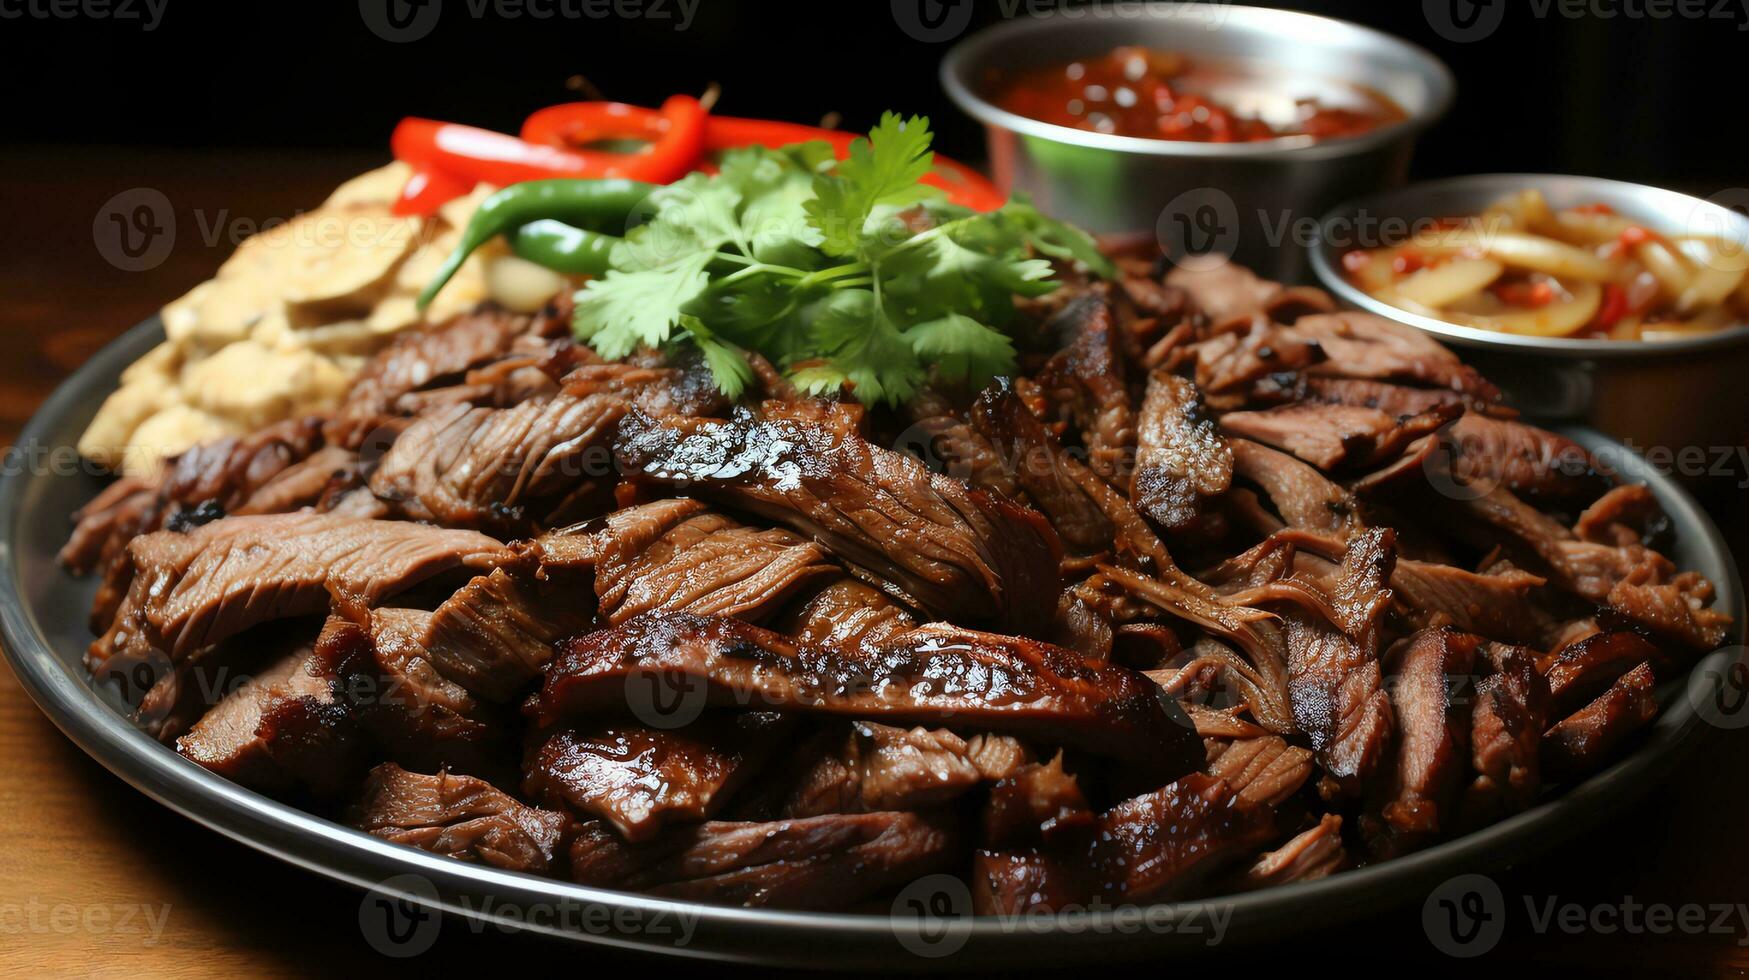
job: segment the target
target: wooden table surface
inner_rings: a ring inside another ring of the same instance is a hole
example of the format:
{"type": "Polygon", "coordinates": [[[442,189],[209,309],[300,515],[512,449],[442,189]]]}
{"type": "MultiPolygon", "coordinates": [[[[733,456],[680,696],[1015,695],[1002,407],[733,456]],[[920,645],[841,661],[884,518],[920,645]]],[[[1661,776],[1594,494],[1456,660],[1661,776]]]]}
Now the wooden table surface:
{"type": "MultiPolygon", "coordinates": [[[[30,702],[7,667],[0,671],[0,976],[90,975],[143,976],[360,974],[555,962],[595,970],[670,966],[446,920],[431,951],[405,962],[383,958],[366,943],[359,927],[360,893],[274,861],[158,806],[81,754],[30,702]]],[[[230,250],[228,231],[316,205],[334,184],[376,162],[368,157],[115,151],[4,150],[0,194],[0,342],[0,444],[8,445],[51,388],[104,343],[210,274],[230,250]],[[125,272],[106,261],[94,243],[93,223],[112,196],[142,186],[164,192],[176,216],[176,245],[163,263],[146,271],[125,272]]],[[[1417,972],[1478,974],[1530,966],[1630,975],[1741,976],[1749,965],[1749,732],[1720,732],[1639,805],[1610,816],[1605,827],[1495,877],[1508,901],[1506,936],[1484,960],[1468,963],[1443,956],[1429,943],[1418,906],[1266,950],[1216,950],[1212,965],[1254,967],[1358,962],[1363,969],[1411,964],[1417,972]],[[1538,930],[1528,908],[1544,909],[1551,899],[1585,908],[1697,905],[1732,909],[1716,930],[1656,935],[1615,929],[1538,930]]],[[[1709,494],[1715,516],[1732,519],[1734,540],[1743,541],[1742,492],[1719,486],[1709,494]]],[[[822,948],[820,966],[831,967],[831,950],[822,948]]]]}

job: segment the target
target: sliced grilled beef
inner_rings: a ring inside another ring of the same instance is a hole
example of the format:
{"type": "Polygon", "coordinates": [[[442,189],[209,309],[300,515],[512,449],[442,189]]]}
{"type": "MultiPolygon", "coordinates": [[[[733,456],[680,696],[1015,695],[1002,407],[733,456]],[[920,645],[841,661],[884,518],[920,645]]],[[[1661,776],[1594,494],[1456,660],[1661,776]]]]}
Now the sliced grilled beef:
{"type": "Polygon", "coordinates": [[[1261,314],[1276,322],[1293,323],[1301,316],[1315,312],[1332,312],[1335,307],[1334,300],[1320,290],[1302,287],[1286,288],[1279,283],[1263,279],[1241,265],[1228,262],[1209,268],[1173,268],[1164,279],[1166,287],[1185,291],[1194,307],[1212,323],[1218,325],[1223,321],[1261,314]]]}
{"type": "Polygon", "coordinates": [[[782,529],[759,529],[744,525],[695,500],[669,499],[617,511],[604,519],[601,529],[591,534],[585,547],[592,555],[600,618],[613,626],[650,611],[730,616],[758,623],[776,613],[790,597],[841,573],[821,546],[782,529]]]}
{"type": "Polygon", "coordinates": [[[1546,584],[1546,579],[1511,567],[1484,574],[1467,571],[1453,566],[1399,558],[1390,581],[1397,601],[1396,611],[1418,629],[1449,624],[1464,632],[1506,642],[1530,643],[1542,636],[1548,625],[1548,617],[1533,605],[1533,594],[1546,584]]]}
{"type": "Polygon", "coordinates": [[[955,860],[956,835],[949,823],[927,814],[885,812],[860,814],[837,814],[772,822],[712,822],[675,829],[646,844],[628,844],[599,822],[582,825],[570,849],[571,873],[577,882],[605,887],[630,888],[672,898],[756,907],[838,909],[947,867],[955,860]]]}
{"type": "Polygon", "coordinates": [[[552,657],[554,642],[588,628],[593,620],[593,601],[585,585],[563,578],[543,580],[526,568],[501,568],[475,578],[436,608],[420,641],[441,674],[481,698],[500,703],[512,701],[535,680],[552,657]]]}
{"type": "Polygon", "coordinates": [[[387,840],[460,859],[533,874],[551,874],[562,851],[566,818],[560,813],[530,808],[478,778],[446,772],[424,776],[387,762],[371,771],[358,801],[347,814],[348,824],[387,840]]]}
{"type": "Polygon", "coordinates": [[[1391,381],[1405,381],[1451,390],[1484,402],[1499,401],[1499,390],[1445,347],[1422,332],[1373,315],[1353,311],[1303,317],[1295,322],[1293,332],[1320,345],[1328,359],[1307,369],[1311,375],[1391,381]]]}
{"type": "MultiPolygon", "coordinates": [[[[1317,342],[1292,329],[1278,326],[1259,315],[1247,325],[1243,324],[1186,348],[1183,355],[1194,359],[1194,380],[1203,393],[1220,407],[1231,408],[1244,401],[1249,389],[1262,379],[1309,369],[1323,360],[1325,352],[1317,342]]],[[[1164,366],[1172,368],[1175,362],[1169,359],[1164,366]]]]}
{"type": "Polygon", "coordinates": [[[926,470],[916,459],[874,447],[853,433],[827,426],[781,420],[761,421],[744,412],[729,420],[672,419],[660,422],[636,412],[623,421],[614,450],[624,472],[637,482],[675,486],[759,513],[820,541],[868,580],[908,604],[941,617],[969,623],[992,623],[1024,632],[1047,624],[1057,599],[1060,543],[1042,516],[926,470]]]}
{"type": "Polygon", "coordinates": [[[373,604],[448,571],[489,566],[507,557],[500,543],[475,532],[446,530],[402,522],[370,521],[304,512],[290,515],[229,517],[182,533],[167,530],[133,539],[127,550],[136,571],[127,603],[127,615],[119,615],[111,633],[93,645],[87,662],[98,678],[133,669],[135,654],[159,650],[175,662],[262,622],[326,612],[331,588],[373,604]],[[121,641],[144,638],[145,646],[121,641]],[[114,656],[125,648],[133,653],[114,656]]]}
{"type": "Polygon", "coordinates": [[[738,714],[714,713],[681,729],[665,730],[623,725],[558,730],[538,742],[527,758],[523,788],[529,797],[557,809],[607,820],[626,841],[650,841],[665,825],[700,822],[714,815],[725,801],[761,767],[779,742],[795,729],[790,718],[758,712],[738,714]]]}
{"type": "Polygon", "coordinates": [[[1471,414],[1457,420],[1445,432],[1458,449],[1452,466],[1454,475],[1464,484],[1483,487],[1503,486],[1525,497],[1557,503],[1593,499],[1607,488],[1608,482],[1598,471],[1597,464],[1589,452],[1570,439],[1525,423],[1471,414]]]}
{"type": "Polygon", "coordinates": [[[969,741],[947,730],[905,729],[859,721],[850,723],[847,732],[835,728],[821,734],[822,751],[815,753],[789,785],[775,808],[778,817],[806,817],[820,814],[929,809],[954,799],[982,783],[1008,777],[1024,762],[1025,751],[1011,739],[995,736],[975,736],[969,741]]]}
{"type": "Polygon", "coordinates": [[[1167,532],[1183,533],[1195,529],[1208,518],[1208,501],[1225,493],[1231,485],[1234,469],[1234,455],[1215,422],[1208,415],[1195,386],[1188,381],[1158,369],[1150,374],[1137,426],[1137,458],[1129,497],[1138,510],[1167,532]]]}
{"type": "Polygon", "coordinates": [[[177,751],[187,759],[243,785],[272,793],[303,787],[318,795],[330,795],[348,788],[363,770],[365,745],[335,680],[308,642],[299,645],[230,692],[176,741],[177,751]]]}
{"type": "Polygon", "coordinates": [[[316,644],[317,655],[341,682],[341,690],[353,714],[382,755],[397,763],[423,772],[455,768],[500,779],[510,767],[516,753],[509,713],[480,700],[439,673],[423,643],[433,614],[412,608],[367,610],[352,604],[329,618],[316,644]]]}
{"type": "Polygon", "coordinates": [[[1645,484],[1628,484],[1615,487],[1596,500],[1581,513],[1574,526],[1574,532],[1581,540],[1593,543],[1623,546],[1636,543],[1652,546],[1669,531],[1669,521],[1651,490],[1645,484]]]}
{"type": "Polygon", "coordinates": [[[1037,377],[1052,402],[1065,405],[1087,451],[1087,465],[1103,479],[1127,486],[1133,447],[1136,442],[1136,422],[1126,386],[1126,372],[1117,334],[1116,315],[1112,305],[1102,296],[1094,292],[1073,301],[1044,326],[1045,331],[1060,338],[1060,347],[1037,377]]]}
{"type": "Polygon", "coordinates": [[[972,632],[937,624],[902,633],[865,655],[848,656],[834,649],[803,646],[778,634],[732,620],[677,614],[649,616],[565,642],[548,672],[534,711],[539,724],[551,724],[582,712],[624,710],[628,688],[639,676],[660,677],[665,684],[683,683],[688,692],[703,690],[708,703],[855,717],[891,723],[967,727],[1074,745],[1096,754],[1125,760],[1144,778],[1170,779],[1201,765],[1201,750],[1181,712],[1142,676],[1118,667],[1089,665],[1072,652],[1034,641],[972,632]]]}
{"type": "Polygon", "coordinates": [[[973,426],[1008,462],[1016,484],[1047,517],[1069,551],[1077,555],[1097,554],[1112,549],[1115,527],[1100,503],[1112,493],[1107,482],[1066,451],[1040,420],[1036,418],[1006,380],[1000,380],[980,395],[971,412],[973,426]]]}
{"type": "Polygon", "coordinates": [[[1241,801],[1224,781],[1194,773],[1152,793],[1129,800],[1099,817],[1087,844],[1026,851],[978,851],[973,860],[972,887],[974,906],[981,914],[1010,914],[1031,911],[1054,911],[1098,899],[1109,904],[1130,904],[1166,899],[1182,893],[1227,865],[1250,855],[1274,834],[1275,818],[1269,809],[1241,801]]]}
{"type": "Polygon", "coordinates": [[[1550,712],[1553,717],[1562,717],[1578,709],[1611,686],[1624,674],[1642,664],[1658,664],[1666,660],[1655,646],[1639,634],[1623,630],[1594,632],[1562,645],[1539,661],[1538,668],[1547,680],[1550,692],[1550,712]]]}
{"type": "Polygon", "coordinates": [[[984,810],[981,843],[989,849],[1003,851],[1074,842],[1085,838],[1098,819],[1074,776],[1065,771],[1061,753],[1046,763],[1024,763],[992,786],[984,810]]]}
{"type": "Polygon", "coordinates": [[[1284,611],[1288,672],[1287,689],[1298,728],[1307,735],[1322,767],[1344,793],[1353,794],[1379,763],[1391,737],[1393,718],[1389,698],[1383,690],[1378,652],[1378,619],[1390,601],[1387,585],[1394,563],[1394,531],[1374,528],[1355,535],[1327,591],[1335,622],[1298,609],[1284,611]]]}
{"type": "Polygon", "coordinates": [[[1230,445],[1236,473],[1260,486],[1283,521],[1290,527],[1340,534],[1345,537],[1359,530],[1361,525],[1357,503],[1351,495],[1307,465],[1288,455],[1246,440],[1233,440],[1230,445]]]}
{"type": "Polygon", "coordinates": [[[846,651],[868,651],[877,649],[886,641],[916,626],[913,616],[882,593],[853,579],[842,577],[802,600],[798,600],[771,624],[776,631],[794,637],[800,644],[846,651]]]}
{"type": "Polygon", "coordinates": [[[1657,714],[1654,677],[1650,664],[1642,663],[1618,678],[1608,689],[1589,704],[1556,723],[1546,734],[1541,744],[1542,764],[1552,779],[1571,779],[1593,772],[1609,762],[1624,742],[1650,722],[1657,714]]]}
{"type": "Polygon", "coordinates": [[[1425,845],[1450,827],[1457,790],[1469,764],[1470,706],[1480,638],[1448,628],[1425,629],[1402,641],[1387,657],[1387,668],[1392,680],[1388,687],[1399,732],[1393,771],[1376,807],[1376,826],[1368,828],[1368,846],[1377,857],[1401,854],[1425,845]]]}
{"type": "Polygon", "coordinates": [[[1481,826],[1528,807],[1542,786],[1539,747],[1548,722],[1548,685],[1536,668],[1534,655],[1522,648],[1490,643],[1480,647],[1493,671],[1478,682],[1472,711],[1471,762],[1476,775],[1459,802],[1460,830],[1481,826]]]}
{"type": "Polygon", "coordinates": [[[1303,403],[1256,412],[1231,412],[1220,419],[1221,428],[1230,435],[1242,436],[1287,451],[1324,471],[1340,468],[1362,469],[1379,466],[1400,456],[1411,443],[1441,428],[1462,412],[1461,406],[1438,405],[1421,414],[1407,417],[1394,417],[1379,409],[1303,403]]]}

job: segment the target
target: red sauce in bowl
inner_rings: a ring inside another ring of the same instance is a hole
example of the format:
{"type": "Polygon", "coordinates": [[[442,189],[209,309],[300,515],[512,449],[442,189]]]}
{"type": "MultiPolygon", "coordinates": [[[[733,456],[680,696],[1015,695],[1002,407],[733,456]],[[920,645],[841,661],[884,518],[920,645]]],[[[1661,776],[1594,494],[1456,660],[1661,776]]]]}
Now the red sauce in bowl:
{"type": "Polygon", "coordinates": [[[1136,47],[1121,47],[1102,57],[1075,60],[1007,74],[995,80],[993,101],[1003,109],[1033,119],[1082,130],[1132,137],[1219,143],[1252,142],[1294,137],[1324,140],[1355,136],[1404,120],[1406,113],[1386,96],[1356,85],[1341,85],[1341,106],[1319,98],[1277,96],[1275,119],[1240,109],[1234,103],[1254,94],[1262,78],[1231,66],[1195,64],[1181,55],[1136,47]],[[1222,98],[1223,88],[1233,97],[1222,98]]]}

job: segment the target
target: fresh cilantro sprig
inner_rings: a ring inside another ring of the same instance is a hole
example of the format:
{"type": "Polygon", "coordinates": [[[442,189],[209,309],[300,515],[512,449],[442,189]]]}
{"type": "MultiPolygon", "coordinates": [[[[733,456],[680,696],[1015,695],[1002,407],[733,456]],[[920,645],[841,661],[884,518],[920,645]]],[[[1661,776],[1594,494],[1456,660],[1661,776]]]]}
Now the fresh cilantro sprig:
{"type": "Polygon", "coordinates": [[[901,403],[931,376],[974,384],[1014,370],[1015,297],[1040,296],[1057,288],[1047,258],[1077,261],[1108,278],[1113,270],[1085,233],[1046,217],[1021,199],[986,214],[948,204],[939,190],[921,182],[933,167],[928,120],[889,114],[839,162],[826,143],[805,143],[774,150],[755,147],[726,154],[716,175],[694,174],[651,195],[648,217],[614,249],[611,272],[587,284],[576,296],[575,333],[608,359],[623,357],[641,346],[697,345],[722,392],[737,397],[752,379],[743,352],[758,351],[779,366],[803,390],[818,394],[849,388],[864,404],[901,403]]]}

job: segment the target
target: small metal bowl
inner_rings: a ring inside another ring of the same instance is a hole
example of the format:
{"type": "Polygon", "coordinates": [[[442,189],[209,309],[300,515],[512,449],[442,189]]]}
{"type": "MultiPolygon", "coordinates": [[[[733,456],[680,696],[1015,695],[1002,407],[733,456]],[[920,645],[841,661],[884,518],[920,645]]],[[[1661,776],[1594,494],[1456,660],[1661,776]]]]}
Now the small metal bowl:
{"type": "Polygon", "coordinates": [[[1564,175],[1494,174],[1433,181],[1380,193],[1339,206],[1319,223],[1324,235],[1311,252],[1311,264],[1320,283],[1346,304],[1428,332],[1461,351],[1464,358],[1501,386],[1517,407],[1543,421],[1592,424],[1639,451],[1675,455],[1685,450],[1736,447],[1749,433],[1749,398],[1743,397],[1744,378],[1749,370],[1749,325],[1699,337],[1651,341],[1527,337],[1468,327],[1407,311],[1373,297],[1347,280],[1341,269],[1341,254],[1349,249],[1391,243],[1368,238],[1429,219],[1476,214],[1495,201],[1528,187],[1540,190],[1555,209],[1599,202],[1655,231],[1713,234],[1749,246],[1749,217],[1712,202],[1672,191],[1608,179],[1564,175]]]}
{"type": "Polygon", "coordinates": [[[1303,268],[1304,242],[1275,233],[1283,221],[1311,221],[1341,200],[1404,182],[1416,135],[1444,114],[1455,94],[1453,75],[1434,55],[1389,35],[1339,20],[1267,8],[1170,2],[1114,9],[1088,8],[1013,20],[977,33],[950,50],[941,67],[942,84],[959,107],[985,125],[993,174],[1002,188],[1027,193],[1047,212],[1096,232],[1158,231],[1164,239],[1174,234],[1174,212],[1188,217],[1214,205],[1196,224],[1208,233],[1210,214],[1221,218],[1212,242],[1184,243],[1196,255],[1216,250],[1278,279],[1293,279],[1303,268]],[[1388,96],[1407,113],[1403,121],[1354,137],[1317,141],[1298,136],[1253,143],[1221,144],[1108,135],[1051,124],[1006,111],[985,98],[990,75],[1105,54],[1121,45],[1140,45],[1197,59],[1255,67],[1297,94],[1317,94],[1316,86],[1360,86],[1388,96]]]}

